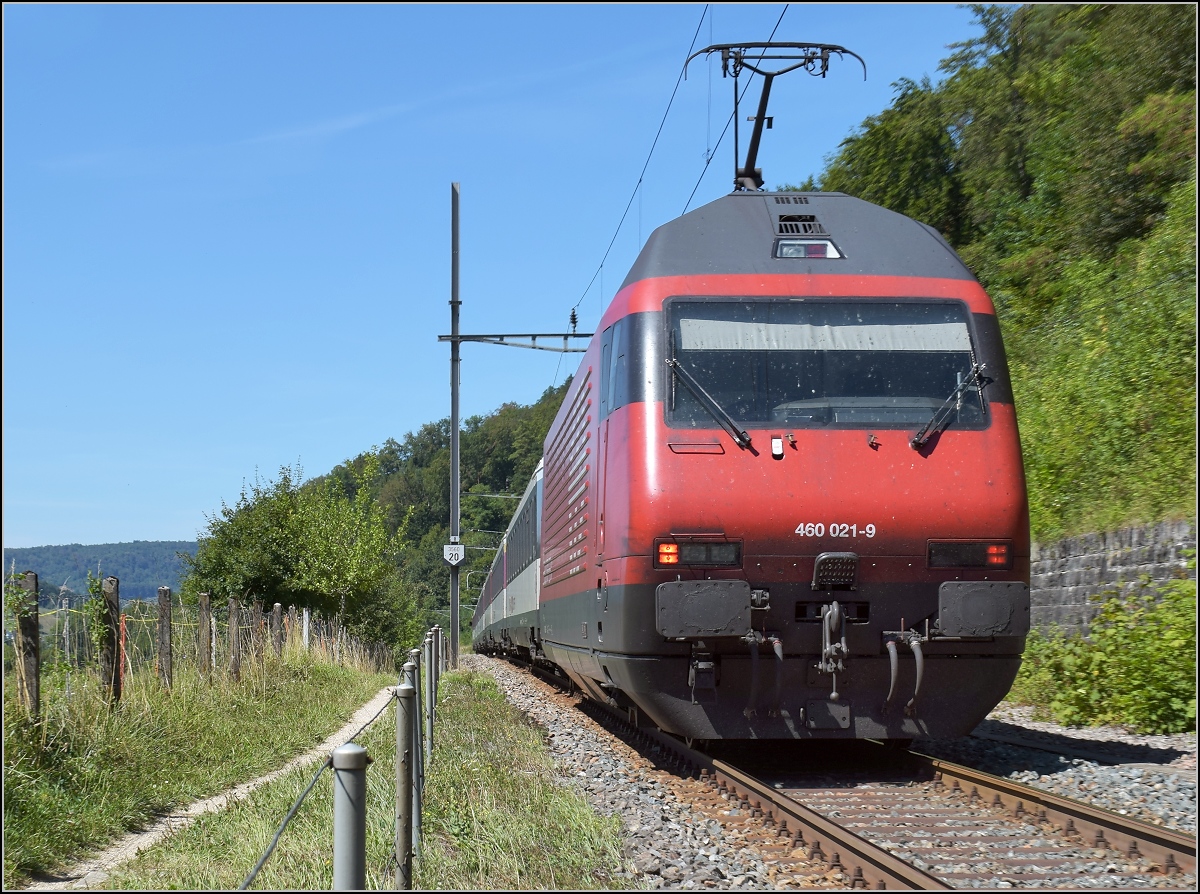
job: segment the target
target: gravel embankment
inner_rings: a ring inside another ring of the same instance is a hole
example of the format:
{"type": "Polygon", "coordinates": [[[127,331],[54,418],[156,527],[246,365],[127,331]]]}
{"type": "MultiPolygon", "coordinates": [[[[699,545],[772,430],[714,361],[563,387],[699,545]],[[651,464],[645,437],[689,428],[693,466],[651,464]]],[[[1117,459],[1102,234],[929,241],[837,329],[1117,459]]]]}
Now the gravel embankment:
{"type": "MultiPolygon", "coordinates": [[[[643,888],[721,888],[842,887],[839,880],[814,868],[811,876],[780,875],[771,856],[743,837],[736,822],[723,823],[697,812],[688,802],[689,787],[700,785],[660,771],[635,750],[618,742],[549,687],[500,660],[465,654],[463,666],[493,674],[512,703],[547,730],[551,753],[563,778],[576,786],[603,815],[622,814],[627,834],[628,874],[643,888]]],[[[1113,765],[975,737],[941,741],[917,740],[914,749],[1114,810],[1163,826],[1194,833],[1196,829],[1196,736],[1141,736],[1110,728],[1076,729],[1032,721],[1028,709],[1001,706],[978,728],[981,733],[1039,738],[1050,745],[1071,744],[1112,755],[1113,765]]]]}

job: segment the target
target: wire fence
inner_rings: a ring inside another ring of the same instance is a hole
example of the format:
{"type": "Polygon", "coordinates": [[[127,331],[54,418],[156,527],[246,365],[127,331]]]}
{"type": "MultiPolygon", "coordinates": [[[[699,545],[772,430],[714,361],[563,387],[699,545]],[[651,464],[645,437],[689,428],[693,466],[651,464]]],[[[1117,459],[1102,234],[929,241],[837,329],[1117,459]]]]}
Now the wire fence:
{"type": "MultiPolygon", "coordinates": [[[[80,607],[63,607],[39,610],[41,665],[67,665],[80,668],[94,664],[100,655],[89,629],[89,613],[80,607]]],[[[124,604],[119,621],[124,630],[123,663],[128,674],[156,664],[159,656],[159,620],[156,606],[149,602],[134,601],[124,604]]],[[[334,620],[312,613],[308,620],[308,648],[332,656],[339,652],[348,663],[374,662],[382,667],[391,664],[391,654],[383,644],[365,642],[350,634],[334,620]]],[[[174,602],[170,625],[171,649],[175,663],[199,665],[200,636],[197,607],[174,602]]],[[[249,654],[258,655],[265,652],[271,640],[269,612],[256,622],[252,612],[240,613],[238,627],[241,641],[249,654]]],[[[209,635],[211,665],[219,667],[227,664],[230,654],[228,618],[214,616],[209,635]]],[[[287,611],[282,619],[284,643],[303,643],[304,620],[302,612],[287,611]]],[[[6,635],[6,670],[12,662],[13,637],[6,635]]]]}
{"type": "Polygon", "coordinates": [[[421,647],[412,649],[391,698],[343,744],[329,754],[285,816],[267,848],[238,889],[247,890],[272,855],[287,828],[325,771],[332,768],[335,774],[334,793],[333,890],[363,890],[366,884],[366,792],[365,773],[370,760],[366,750],[355,744],[355,740],[395,702],[397,714],[397,732],[395,770],[396,792],[393,848],[390,861],[394,890],[412,890],[413,859],[419,858],[426,769],[432,755],[438,689],[442,673],[449,667],[450,643],[438,625],[427,631],[421,647]]]}
{"type": "Polygon", "coordinates": [[[391,649],[380,643],[367,642],[351,634],[334,618],[326,618],[305,608],[275,604],[265,611],[260,601],[244,605],[234,598],[219,606],[204,593],[197,605],[186,605],[167,588],[160,588],[158,604],[139,600],[120,604],[117,579],[105,579],[110,591],[98,597],[64,597],[48,608],[38,603],[36,574],[6,577],[4,662],[5,676],[14,671],[22,704],[32,715],[39,715],[42,687],[52,687],[54,700],[84,691],[77,683],[92,676],[107,688],[111,702],[119,701],[123,682],[151,670],[168,690],[178,674],[198,674],[207,679],[226,677],[234,680],[283,656],[284,650],[301,649],[320,659],[378,671],[393,665],[391,649]]]}
{"type": "MultiPolygon", "coordinates": [[[[269,672],[270,665],[294,650],[303,650],[327,662],[347,664],[375,673],[392,664],[392,653],[382,644],[365,642],[349,634],[337,621],[276,603],[268,613],[258,601],[246,606],[231,598],[221,612],[204,593],[195,607],[181,604],[166,587],[160,588],[158,604],[138,601],[120,604],[117,579],[105,578],[103,594],[82,606],[66,600],[46,611],[39,605],[36,575],[29,573],[5,580],[5,671],[14,670],[21,707],[35,718],[42,716],[41,682],[45,679],[56,712],[76,694],[95,699],[94,686],[78,684],[90,678],[106,690],[112,707],[120,701],[123,680],[142,679],[142,685],[154,685],[154,674],[169,691],[177,674],[197,674],[209,680],[221,676],[234,681],[251,672],[269,672]]],[[[449,664],[450,642],[439,626],[428,631],[421,647],[410,650],[399,683],[384,706],[345,743],[332,751],[284,818],[270,844],[240,888],[247,889],[268,860],[287,827],[325,770],[334,769],[334,890],[359,890],[365,886],[365,773],[370,757],[354,740],[395,702],[397,722],[395,847],[392,856],[396,889],[411,889],[413,855],[419,855],[425,770],[431,756],[439,678],[449,664]]]]}

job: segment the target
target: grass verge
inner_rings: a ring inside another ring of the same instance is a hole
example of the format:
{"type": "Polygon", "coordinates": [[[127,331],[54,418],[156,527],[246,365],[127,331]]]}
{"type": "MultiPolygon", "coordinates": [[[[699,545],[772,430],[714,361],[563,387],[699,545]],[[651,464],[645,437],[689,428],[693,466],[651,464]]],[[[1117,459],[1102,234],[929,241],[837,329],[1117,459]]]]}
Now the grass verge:
{"type": "MultiPolygon", "coordinates": [[[[428,769],[422,853],[414,868],[414,887],[427,890],[580,889],[632,887],[619,873],[621,866],[620,821],[597,816],[578,793],[553,781],[552,763],[544,743],[544,734],[508,703],[489,675],[460,670],[442,676],[434,756],[428,769]]],[[[229,810],[206,816],[113,874],[106,886],[131,889],[236,889],[268,846],[275,830],[316,770],[293,772],[260,789],[229,810]]],[[[260,890],[329,889],[332,884],[332,774],[327,770],[304,802],[251,888],[260,890]]],[[[391,888],[394,868],[390,861],[394,831],[395,708],[391,708],[359,739],[375,761],[368,770],[367,888],[391,888]]]]}
{"type": "Polygon", "coordinates": [[[177,673],[174,689],[168,694],[159,685],[151,669],[128,678],[120,705],[111,711],[101,699],[97,680],[75,669],[69,690],[60,670],[48,669],[42,679],[43,721],[35,723],[25,716],[14,700],[14,686],[5,685],[4,744],[4,882],[6,889],[25,880],[32,873],[57,868],[148,822],[154,815],[259,776],[324,739],[382,687],[395,683],[393,677],[329,663],[290,649],[283,660],[272,659],[245,669],[240,684],[220,679],[205,684],[195,673],[177,673]]]}

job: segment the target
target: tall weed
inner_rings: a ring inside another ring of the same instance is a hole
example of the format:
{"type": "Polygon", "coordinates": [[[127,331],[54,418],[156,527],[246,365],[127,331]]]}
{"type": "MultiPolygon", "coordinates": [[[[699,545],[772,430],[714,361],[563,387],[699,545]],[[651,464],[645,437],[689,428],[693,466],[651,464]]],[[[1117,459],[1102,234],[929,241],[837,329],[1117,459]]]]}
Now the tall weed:
{"type": "Polygon", "coordinates": [[[1023,664],[1008,699],[1035,706],[1041,715],[1067,725],[1120,725],[1139,732],[1157,734],[1185,732],[1196,730],[1196,580],[1180,579],[1154,588],[1146,581],[1130,595],[1107,597],[1092,624],[1089,637],[1032,632],[1027,642],[1023,664]]]}

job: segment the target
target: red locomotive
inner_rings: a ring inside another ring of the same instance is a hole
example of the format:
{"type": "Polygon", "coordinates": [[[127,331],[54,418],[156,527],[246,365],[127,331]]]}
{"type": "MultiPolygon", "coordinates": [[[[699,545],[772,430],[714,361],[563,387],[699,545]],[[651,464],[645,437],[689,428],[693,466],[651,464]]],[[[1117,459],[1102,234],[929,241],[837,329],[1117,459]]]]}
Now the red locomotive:
{"type": "Polygon", "coordinates": [[[544,457],[497,558],[472,625],[476,650],[512,651],[556,665],[590,696],[627,709],[632,718],[689,739],[869,738],[895,740],[965,735],[1004,697],[1018,669],[1029,624],[1029,531],[1027,497],[1012,393],[995,310],[983,288],[934,229],[846,194],[740,190],[660,226],[651,236],[598,327],[545,442],[544,457]],[[520,549],[520,562],[506,561],[507,549],[520,549]]]}

